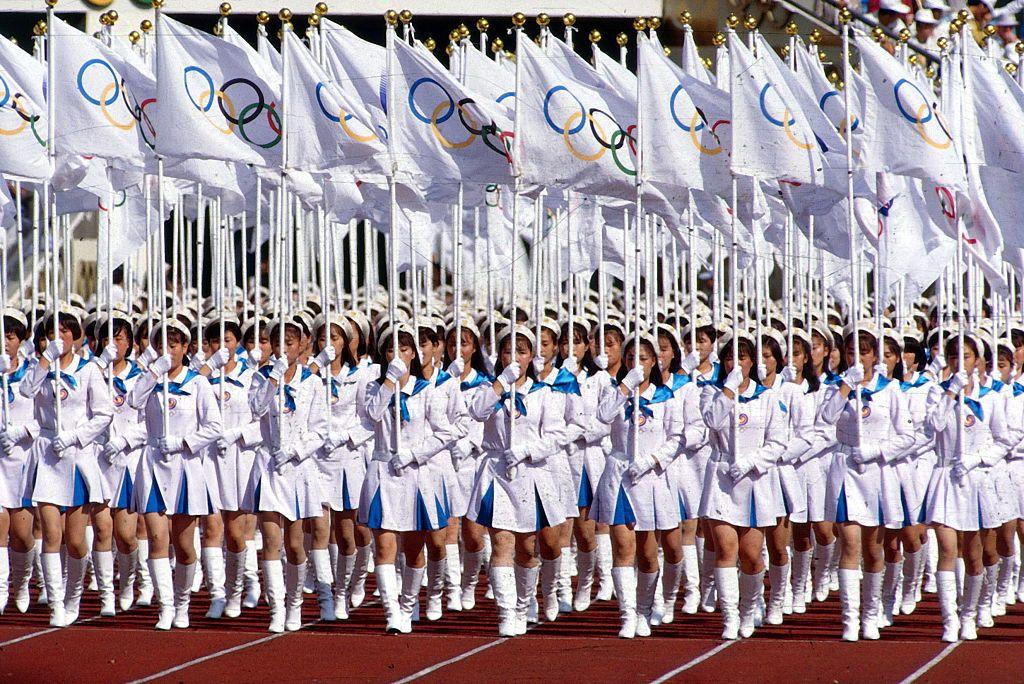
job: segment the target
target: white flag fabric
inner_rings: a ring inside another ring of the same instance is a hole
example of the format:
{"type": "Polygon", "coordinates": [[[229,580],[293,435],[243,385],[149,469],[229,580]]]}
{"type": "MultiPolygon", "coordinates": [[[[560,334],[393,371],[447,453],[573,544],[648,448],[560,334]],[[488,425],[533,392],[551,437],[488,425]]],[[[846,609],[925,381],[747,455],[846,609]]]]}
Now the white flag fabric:
{"type": "Polygon", "coordinates": [[[44,179],[50,175],[50,167],[46,151],[47,120],[44,103],[36,103],[26,94],[28,89],[0,63],[0,173],[11,174],[33,179],[44,179]]]}
{"type": "Polygon", "coordinates": [[[280,92],[258,74],[266,67],[251,58],[247,50],[161,15],[157,24],[156,47],[158,52],[157,73],[159,105],[156,112],[157,152],[167,158],[208,158],[278,167],[282,164],[280,103],[280,92]]]}
{"type": "Polygon", "coordinates": [[[352,101],[361,102],[373,118],[373,123],[382,139],[386,140],[388,135],[385,102],[386,95],[387,53],[384,47],[367,41],[357,36],[347,29],[322,16],[320,36],[324,43],[325,68],[334,80],[334,85],[341,90],[352,94],[352,101]]]}
{"type": "Polygon", "coordinates": [[[974,137],[972,141],[984,165],[988,167],[995,167],[1019,173],[1024,172],[1024,91],[1002,66],[1002,60],[988,57],[974,41],[968,41],[965,58],[968,88],[970,96],[967,102],[973,111],[973,126],[965,134],[974,137]]]}
{"type": "MultiPolygon", "coordinates": [[[[689,26],[684,29],[683,43],[680,60],[680,65],[684,73],[707,85],[715,85],[715,76],[708,70],[700,56],[694,39],[692,30],[689,26]]],[[[652,38],[658,38],[655,33],[652,38]]]]}
{"type": "Polygon", "coordinates": [[[42,106],[46,104],[46,91],[45,87],[46,75],[45,65],[41,63],[14,43],[8,40],[0,40],[0,66],[14,77],[30,100],[42,106]]]}
{"type": "Polygon", "coordinates": [[[460,46],[462,50],[462,59],[456,62],[463,68],[456,72],[460,80],[466,87],[480,96],[488,99],[501,106],[505,115],[510,121],[514,119],[515,87],[515,75],[514,68],[508,60],[497,61],[490,59],[467,41],[460,46]]]}

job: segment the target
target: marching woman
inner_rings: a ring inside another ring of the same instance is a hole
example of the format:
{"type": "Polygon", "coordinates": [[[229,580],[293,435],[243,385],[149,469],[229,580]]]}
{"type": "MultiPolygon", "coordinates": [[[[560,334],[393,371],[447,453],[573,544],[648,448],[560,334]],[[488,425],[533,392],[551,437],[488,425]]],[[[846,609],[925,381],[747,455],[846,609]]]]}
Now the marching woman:
{"type": "Polygon", "coordinates": [[[103,504],[103,481],[98,464],[96,443],[112,420],[112,407],[108,390],[98,367],[75,354],[75,341],[81,337],[81,324],[76,314],[61,312],[58,321],[58,335],[53,339],[53,314],[49,315],[41,324],[46,336],[39,363],[30,370],[20,389],[22,396],[34,400],[35,418],[39,425],[39,437],[33,442],[22,478],[24,498],[36,506],[42,525],[43,539],[42,566],[50,610],[50,625],[60,627],[72,624],[78,617],[88,553],[85,531],[91,503],[103,504]],[[67,548],[67,582],[65,590],[60,554],[62,542],[67,548]],[[58,429],[55,391],[60,393],[60,424],[58,429]]]}
{"type": "Polygon", "coordinates": [[[339,314],[332,314],[329,326],[321,325],[316,333],[323,346],[310,369],[328,368],[331,397],[331,409],[322,456],[317,459],[326,503],[330,509],[338,550],[335,569],[334,602],[334,619],[343,620],[349,617],[350,584],[357,557],[357,515],[366,469],[364,452],[372,442],[373,430],[365,412],[367,386],[373,379],[357,363],[352,354],[350,343],[355,334],[350,321],[339,314]],[[325,344],[323,338],[325,328],[329,331],[325,344]]]}
{"type": "Polygon", "coordinates": [[[135,484],[134,479],[143,446],[147,437],[142,412],[127,404],[127,394],[145,372],[138,364],[128,359],[133,341],[132,324],[127,314],[114,312],[113,337],[109,338],[109,327],[105,319],[97,320],[98,344],[104,351],[92,358],[102,370],[111,372],[113,418],[100,455],[100,467],[104,477],[107,495],[106,509],[94,511],[93,520],[97,534],[94,542],[93,563],[101,594],[101,614],[113,614],[112,595],[107,598],[104,585],[112,578],[113,565],[109,545],[111,541],[109,533],[111,527],[117,550],[120,592],[119,603],[122,611],[128,610],[134,602],[134,583],[139,561],[137,536],[138,516],[133,509],[135,484]]]}
{"type": "Polygon", "coordinates": [[[498,635],[505,637],[526,634],[527,611],[535,598],[539,571],[536,547],[545,561],[557,561],[560,553],[559,525],[565,522],[565,506],[559,499],[563,491],[548,460],[566,442],[565,396],[536,381],[532,363],[537,345],[532,331],[521,325],[504,328],[497,337],[498,357],[495,370],[498,377],[488,392],[481,390],[474,395],[469,411],[475,419],[484,423],[482,454],[467,516],[490,530],[492,549],[489,578],[499,613],[498,635]]]}
{"type": "MultiPolygon", "coordinates": [[[[271,327],[270,336],[275,362],[261,369],[260,379],[251,385],[249,399],[253,416],[259,420],[261,437],[242,507],[257,513],[263,540],[263,572],[270,612],[269,632],[297,631],[301,626],[301,611],[307,558],[304,546],[303,522],[307,520],[326,526],[322,491],[316,457],[324,442],[327,425],[326,390],[322,381],[298,362],[303,342],[303,332],[296,323],[279,321],[271,327]],[[284,546],[286,562],[282,571],[280,550],[284,546]],[[280,325],[284,325],[284,347],[281,343],[280,325]]],[[[331,584],[329,562],[326,568],[315,566],[318,582],[331,584]]],[[[325,611],[321,594],[321,615],[325,611]]],[[[329,612],[332,619],[334,610],[331,604],[329,612]]]]}
{"type": "Polygon", "coordinates": [[[755,628],[757,600],[763,593],[764,564],[762,554],[766,528],[774,527],[786,511],[776,464],[785,451],[788,428],[776,391],[759,384],[755,364],[755,343],[741,330],[738,338],[739,360],[734,363],[732,343],[726,343],[721,350],[722,380],[703,387],[701,399],[702,414],[709,430],[713,453],[705,478],[700,513],[708,522],[716,550],[715,584],[723,617],[723,639],[752,636],[755,628]]]}
{"type": "Polygon", "coordinates": [[[706,459],[700,457],[700,453],[707,450],[707,429],[700,411],[700,390],[690,374],[699,364],[699,352],[693,351],[680,362],[681,348],[673,328],[666,325],[658,325],[658,359],[662,382],[672,390],[674,403],[684,427],[680,434],[678,453],[667,468],[667,475],[679,506],[681,523],[677,529],[661,533],[661,542],[664,554],[662,581],[664,604],[660,622],[671,623],[674,619],[674,608],[681,581],[684,577],[684,596],[682,610],[684,614],[696,614],[700,602],[699,569],[696,542],[700,499],[706,459]]]}
{"type": "MultiPolygon", "coordinates": [[[[477,391],[490,391],[490,385],[495,381],[486,373],[486,363],[482,354],[478,328],[468,317],[461,322],[461,338],[457,356],[455,341],[455,326],[450,324],[446,339],[448,373],[460,380],[454,423],[459,439],[449,448],[458,478],[459,494],[463,507],[452,511],[452,519],[458,518],[463,546],[459,604],[464,611],[475,607],[475,592],[483,560],[487,530],[466,516],[483,441],[483,424],[473,419],[469,412],[468,407],[477,391]]],[[[451,555],[449,555],[449,576],[451,573],[451,555]]]]}
{"type": "Polygon", "coordinates": [[[670,386],[664,384],[658,361],[655,340],[646,335],[629,340],[624,351],[628,371],[620,383],[607,385],[601,393],[597,410],[598,419],[611,426],[612,451],[601,477],[590,514],[596,521],[610,526],[613,557],[612,574],[619,603],[620,621],[619,637],[650,636],[650,623],[659,574],[657,532],[677,530],[681,521],[677,495],[671,485],[666,472],[679,450],[679,441],[684,425],[670,386]],[[633,347],[639,345],[639,365],[635,367],[633,347]],[[634,416],[634,407],[639,405],[639,413],[634,416]]]}
{"type": "Polygon", "coordinates": [[[878,343],[877,332],[872,323],[864,323],[856,340],[849,331],[845,338],[847,367],[840,384],[830,386],[820,412],[821,419],[836,426],[836,441],[827,478],[826,517],[839,525],[842,542],[839,576],[843,621],[843,640],[856,641],[860,633],[865,639],[879,639],[878,620],[884,559],[882,547],[886,510],[891,509],[891,502],[885,502],[882,486],[882,470],[885,462],[902,455],[912,446],[914,438],[899,385],[876,372],[878,343]],[[855,363],[854,343],[859,347],[860,363],[855,363]],[[863,588],[860,581],[862,558],[863,562],[863,588]],[[855,388],[860,400],[855,402],[855,388]],[[856,414],[860,406],[860,421],[856,414]]]}
{"type": "Polygon", "coordinates": [[[205,464],[209,481],[216,484],[216,504],[218,511],[206,519],[203,539],[202,560],[206,577],[210,580],[210,605],[207,617],[217,619],[223,614],[232,618],[240,616],[243,599],[247,528],[254,516],[243,508],[242,502],[255,460],[255,450],[262,440],[259,422],[254,419],[249,404],[249,393],[255,377],[254,372],[237,352],[242,340],[241,328],[235,320],[225,320],[222,339],[220,322],[214,320],[205,327],[204,340],[208,342],[210,355],[199,371],[208,379],[221,410],[223,432],[217,439],[216,448],[209,450],[205,464]],[[224,591],[219,597],[215,591],[224,591]]]}
{"type": "Polygon", "coordinates": [[[185,365],[185,354],[190,342],[189,330],[174,318],[154,327],[150,339],[157,357],[126,395],[128,406],[143,411],[148,439],[136,470],[134,509],[145,515],[149,546],[149,569],[161,607],[156,629],[188,628],[190,595],[197,567],[195,532],[200,517],[213,513],[210,491],[214,485],[208,481],[203,461],[204,455],[222,434],[221,418],[217,401],[209,384],[185,365]],[[172,543],[176,561],[172,578],[169,554],[172,543]],[[166,327],[166,349],[164,345],[162,327],[166,327]]]}
{"type": "Polygon", "coordinates": [[[942,640],[948,642],[977,639],[977,611],[983,584],[982,534],[984,530],[993,530],[1001,524],[995,490],[985,471],[1003,458],[1008,437],[1005,420],[1004,401],[999,393],[981,385],[974,373],[979,359],[977,342],[965,335],[962,353],[963,365],[960,369],[959,339],[954,335],[945,343],[945,361],[952,374],[949,379],[931,388],[928,399],[927,425],[934,431],[937,459],[925,497],[923,519],[935,530],[939,554],[936,577],[942,621],[942,640]],[[965,574],[958,616],[956,565],[958,556],[964,558],[965,574]]]}
{"type": "MultiPolygon", "coordinates": [[[[25,399],[19,389],[34,364],[18,352],[28,335],[28,321],[21,311],[11,308],[3,309],[5,339],[3,341],[4,353],[0,358],[0,366],[7,397],[4,403],[3,429],[0,433],[0,447],[4,451],[0,457],[0,574],[6,565],[5,553],[9,553],[10,569],[10,588],[16,609],[23,614],[28,610],[30,603],[29,586],[36,553],[33,532],[34,519],[30,501],[24,499],[21,485],[30,450],[39,433],[39,426],[35,418],[34,403],[25,399]]],[[[0,575],[0,614],[7,604],[7,577],[0,575]]]]}
{"type": "Polygon", "coordinates": [[[429,400],[433,385],[422,376],[415,330],[403,323],[394,324],[388,321],[379,336],[382,376],[369,388],[366,413],[375,426],[374,451],[363,482],[358,519],[374,533],[374,569],[387,623],[386,628],[389,633],[409,633],[425,570],[424,545],[429,535],[444,531],[448,517],[442,484],[429,468],[429,461],[441,452],[454,438],[444,406],[429,400]],[[404,557],[400,591],[396,569],[400,543],[404,557]],[[400,429],[395,426],[395,391],[398,395],[400,429]],[[398,357],[394,355],[393,338],[398,335],[398,357]]]}

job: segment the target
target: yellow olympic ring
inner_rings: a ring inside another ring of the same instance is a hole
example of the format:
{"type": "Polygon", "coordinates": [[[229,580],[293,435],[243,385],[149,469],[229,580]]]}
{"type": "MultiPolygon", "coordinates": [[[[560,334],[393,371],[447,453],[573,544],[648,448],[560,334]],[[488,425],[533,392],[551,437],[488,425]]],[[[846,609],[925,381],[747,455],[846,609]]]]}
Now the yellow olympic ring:
{"type": "Polygon", "coordinates": [[[720,145],[716,148],[710,148],[703,145],[698,138],[697,129],[700,120],[698,112],[695,110],[690,122],[689,133],[694,146],[702,153],[711,156],[719,154],[724,148],[720,145]]]}
{"type": "Polygon", "coordinates": [[[19,117],[21,121],[20,125],[15,128],[10,129],[6,129],[0,128],[0,135],[9,136],[13,136],[18,134],[25,130],[28,125],[28,121],[23,118],[19,117]]]}
{"type": "Polygon", "coordinates": [[[132,130],[138,122],[134,118],[127,124],[119,122],[113,119],[107,107],[106,102],[110,94],[118,87],[116,82],[111,81],[104,89],[99,100],[101,111],[107,120],[115,127],[121,130],[128,131],[132,130]]]}
{"type": "MultiPolygon", "coordinates": [[[[916,119],[915,128],[924,141],[935,149],[942,150],[948,149],[952,143],[952,139],[947,137],[947,141],[943,144],[932,140],[927,134],[924,127],[922,114],[927,111],[928,106],[925,102],[919,108],[916,114],[916,119]]],[[[933,114],[938,118],[938,111],[933,114]]]]}
{"type": "Polygon", "coordinates": [[[587,121],[597,128],[600,140],[604,138],[604,131],[590,113],[573,112],[569,117],[563,128],[563,138],[568,149],[576,158],[587,162],[599,160],[608,149],[601,146],[596,153],[589,155],[582,154],[576,150],[572,144],[569,131],[573,128],[575,122],[579,119],[585,116],[587,121]]]}
{"type": "Polygon", "coordinates": [[[812,149],[812,145],[809,143],[803,143],[798,140],[793,133],[790,124],[791,114],[787,107],[784,113],[783,120],[783,128],[788,139],[798,148],[804,150],[808,150],[812,149]]]}
{"type": "MultiPolygon", "coordinates": [[[[442,135],[437,126],[437,122],[441,111],[448,107],[448,102],[440,102],[432,113],[430,123],[433,134],[444,147],[454,149],[462,149],[468,147],[477,136],[472,133],[463,141],[456,143],[449,141],[442,135]]],[[[464,113],[468,113],[462,106],[457,104],[458,110],[464,113]]]]}
{"type": "Polygon", "coordinates": [[[369,135],[358,135],[346,124],[346,118],[348,115],[344,110],[340,110],[338,118],[340,127],[349,137],[358,142],[368,142],[377,138],[377,135],[371,131],[369,135]]]}
{"type": "MultiPolygon", "coordinates": [[[[217,90],[216,97],[225,103],[230,115],[231,119],[237,119],[236,111],[232,101],[223,91],[217,90]]],[[[204,115],[214,128],[226,135],[232,135],[234,131],[234,124],[228,121],[226,129],[219,127],[204,111],[204,115]]],[[[200,94],[200,101],[205,101],[207,97],[211,96],[210,90],[207,90],[200,94]]]]}

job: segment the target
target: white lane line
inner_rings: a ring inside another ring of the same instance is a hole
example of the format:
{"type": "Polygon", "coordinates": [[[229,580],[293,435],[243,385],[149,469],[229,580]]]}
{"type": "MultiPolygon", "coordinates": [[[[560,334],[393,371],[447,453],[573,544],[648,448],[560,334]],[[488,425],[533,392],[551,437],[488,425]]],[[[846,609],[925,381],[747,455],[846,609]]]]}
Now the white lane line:
{"type": "Polygon", "coordinates": [[[509,640],[509,638],[500,638],[490,642],[486,643],[468,651],[423,669],[397,681],[393,684],[404,684],[419,679],[450,665],[456,663],[488,649],[501,644],[509,640]]]}
{"type": "Polygon", "coordinates": [[[731,640],[722,643],[701,655],[653,680],[650,684],[662,684],[673,677],[694,667],[735,644],[740,640],[731,640]]]}
{"type": "Polygon", "coordinates": [[[962,642],[958,641],[947,645],[942,651],[902,681],[900,684],[910,684],[918,680],[957,648],[962,642]]]}
{"type": "MultiPolygon", "coordinates": [[[[0,648],[50,634],[56,632],[61,632],[71,627],[51,627],[40,631],[27,634],[6,641],[0,642],[0,648]]],[[[91,622],[100,618],[102,616],[96,616],[76,621],[75,625],[91,622]]]]}

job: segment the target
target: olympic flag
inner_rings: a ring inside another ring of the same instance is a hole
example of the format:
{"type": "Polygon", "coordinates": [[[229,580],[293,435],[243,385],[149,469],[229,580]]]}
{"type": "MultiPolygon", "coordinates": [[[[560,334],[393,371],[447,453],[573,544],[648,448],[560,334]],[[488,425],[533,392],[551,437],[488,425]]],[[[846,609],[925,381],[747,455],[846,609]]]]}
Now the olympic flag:
{"type": "Polygon", "coordinates": [[[44,104],[33,102],[26,94],[26,89],[0,63],[0,172],[36,179],[44,179],[50,175],[50,167],[46,152],[46,124],[44,104]]]}

